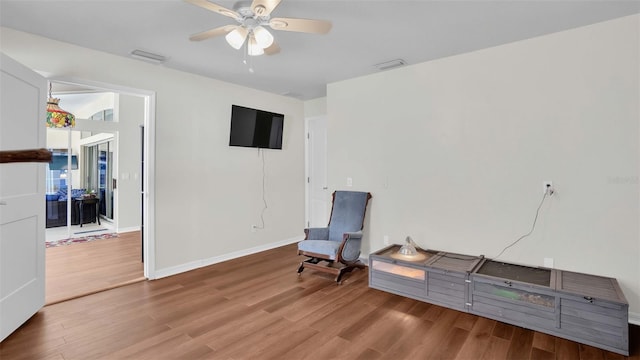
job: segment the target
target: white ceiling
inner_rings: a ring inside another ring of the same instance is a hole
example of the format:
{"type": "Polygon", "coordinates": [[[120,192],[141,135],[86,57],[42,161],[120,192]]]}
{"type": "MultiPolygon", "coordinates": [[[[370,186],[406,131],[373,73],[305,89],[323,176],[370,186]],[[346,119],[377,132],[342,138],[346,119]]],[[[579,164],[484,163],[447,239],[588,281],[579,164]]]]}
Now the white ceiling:
{"type": "MultiPolygon", "coordinates": [[[[251,74],[243,63],[243,53],[230,47],[222,37],[196,42],[188,41],[190,35],[212,28],[235,23],[232,19],[178,0],[0,0],[0,25],[122,56],[128,56],[133,49],[140,49],[165,56],[169,59],[161,66],[189,72],[278,94],[282,94],[306,100],[326,95],[326,84],[376,72],[375,64],[399,58],[414,64],[586,25],[640,12],[640,0],[534,1],[448,1],[355,0],[345,1],[285,0],[272,12],[272,17],[297,17],[329,20],[334,24],[331,33],[324,35],[272,31],[282,50],[278,55],[251,57],[255,71],[251,74]]],[[[238,3],[233,1],[214,1],[231,10],[238,3]]]]}

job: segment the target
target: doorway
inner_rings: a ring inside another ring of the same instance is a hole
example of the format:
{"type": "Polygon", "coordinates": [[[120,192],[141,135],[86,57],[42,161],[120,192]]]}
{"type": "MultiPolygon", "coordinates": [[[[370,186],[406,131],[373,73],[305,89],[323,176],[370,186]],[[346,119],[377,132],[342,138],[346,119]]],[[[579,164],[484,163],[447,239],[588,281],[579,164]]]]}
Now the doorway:
{"type": "MultiPolygon", "coordinates": [[[[88,160],[88,154],[84,149],[83,144],[91,138],[91,131],[76,128],[63,130],[57,129],[46,129],[46,146],[53,154],[53,161],[47,164],[45,173],[46,181],[46,241],[47,247],[55,246],[73,239],[77,239],[89,235],[94,236],[112,233],[116,232],[117,228],[113,216],[106,217],[105,212],[101,210],[108,198],[93,179],[97,179],[98,175],[88,169],[91,164],[88,160]],[[68,153],[71,159],[71,168],[68,167],[68,153]],[[71,187],[70,194],[67,185],[71,187]]],[[[113,139],[115,134],[101,134],[113,139]]]]}
{"type": "MultiPolygon", "coordinates": [[[[131,121],[131,115],[126,119],[108,108],[91,116],[76,114],[76,130],[80,132],[77,148],[78,161],[80,168],[78,177],[82,182],[81,190],[92,193],[100,199],[98,213],[101,224],[111,224],[119,239],[137,237],[135,255],[140,268],[139,275],[135,280],[155,277],[152,270],[155,259],[153,255],[153,224],[150,218],[154,212],[149,203],[153,200],[152,193],[147,191],[140,197],[140,188],[153,189],[153,179],[146,175],[154,163],[154,152],[148,148],[153,144],[155,93],[146,91],[99,83],[73,81],[58,78],[50,80],[57,98],[67,94],[111,92],[116,98],[116,109],[135,108],[135,124],[126,129],[117,126],[118,122],[131,121]],[[147,229],[144,235],[141,234],[141,214],[145,214],[147,229]],[[142,155],[134,156],[144,148],[145,167],[139,168],[142,155]],[[126,157],[118,156],[119,147],[125,147],[126,157]],[[146,130],[141,139],[139,127],[144,126],[146,130]],[[142,263],[141,253],[146,254],[146,262],[142,263]]],[[[60,107],[74,113],[70,108],[72,101],[60,100],[60,107]]]]}
{"type": "MultiPolygon", "coordinates": [[[[62,161],[55,161],[49,164],[47,169],[46,238],[47,247],[57,246],[61,244],[78,242],[83,239],[92,239],[99,235],[121,232],[122,225],[114,215],[115,203],[118,194],[113,191],[112,180],[117,175],[114,160],[117,156],[117,140],[119,131],[127,131],[127,123],[119,121],[119,94],[112,92],[51,82],[51,96],[57,98],[76,118],[75,127],[63,129],[48,128],[46,135],[47,146],[54,154],[54,158],[60,157],[62,161]],[[67,158],[71,158],[71,168],[67,167],[67,158]],[[85,150],[89,145],[90,151],[85,150]]],[[[138,117],[135,121],[141,122],[144,114],[143,102],[139,101],[138,117]]],[[[136,227],[130,220],[128,227],[136,227]]],[[[127,219],[121,219],[123,224],[127,224],[127,219]]],[[[134,205],[139,208],[139,204],[134,205]]]]}

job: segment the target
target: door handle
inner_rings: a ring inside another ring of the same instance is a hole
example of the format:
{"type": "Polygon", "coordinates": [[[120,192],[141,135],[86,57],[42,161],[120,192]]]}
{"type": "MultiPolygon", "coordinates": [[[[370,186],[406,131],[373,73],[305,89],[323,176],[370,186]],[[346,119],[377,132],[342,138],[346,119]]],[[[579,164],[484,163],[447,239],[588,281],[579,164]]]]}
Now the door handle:
{"type": "Polygon", "coordinates": [[[325,186],[326,187],[321,188],[324,190],[327,190],[329,188],[325,186]]]}

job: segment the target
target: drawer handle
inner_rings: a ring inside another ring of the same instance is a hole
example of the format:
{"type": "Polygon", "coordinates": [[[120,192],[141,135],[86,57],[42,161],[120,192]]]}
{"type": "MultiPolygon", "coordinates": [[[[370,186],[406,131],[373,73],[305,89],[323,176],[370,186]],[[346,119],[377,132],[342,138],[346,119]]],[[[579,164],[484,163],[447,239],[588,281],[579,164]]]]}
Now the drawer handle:
{"type": "Polygon", "coordinates": [[[511,287],[512,286],[512,282],[510,281],[504,281],[505,284],[511,287]]]}
{"type": "Polygon", "coordinates": [[[593,303],[593,298],[588,296],[586,296],[583,298],[589,302],[589,303],[593,303]]]}

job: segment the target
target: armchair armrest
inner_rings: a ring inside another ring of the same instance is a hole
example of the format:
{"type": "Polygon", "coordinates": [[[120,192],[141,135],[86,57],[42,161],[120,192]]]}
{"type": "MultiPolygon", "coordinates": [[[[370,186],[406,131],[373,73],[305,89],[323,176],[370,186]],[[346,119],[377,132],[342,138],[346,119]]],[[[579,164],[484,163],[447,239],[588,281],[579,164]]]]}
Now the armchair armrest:
{"type": "Polygon", "coordinates": [[[338,258],[340,262],[347,263],[352,263],[358,261],[360,255],[362,238],[363,234],[362,231],[357,231],[355,232],[345,232],[343,236],[343,241],[340,247],[338,254],[338,258]]]}
{"type": "Polygon", "coordinates": [[[305,235],[305,240],[328,240],[329,238],[329,230],[328,226],[323,228],[308,228],[304,229],[305,235]]]}
{"type": "Polygon", "coordinates": [[[361,231],[357,231],[355,232],[345,232],[344,235],[344,240],[357,239],[361,239],[363,235],[363,232],[361,231]]]}

